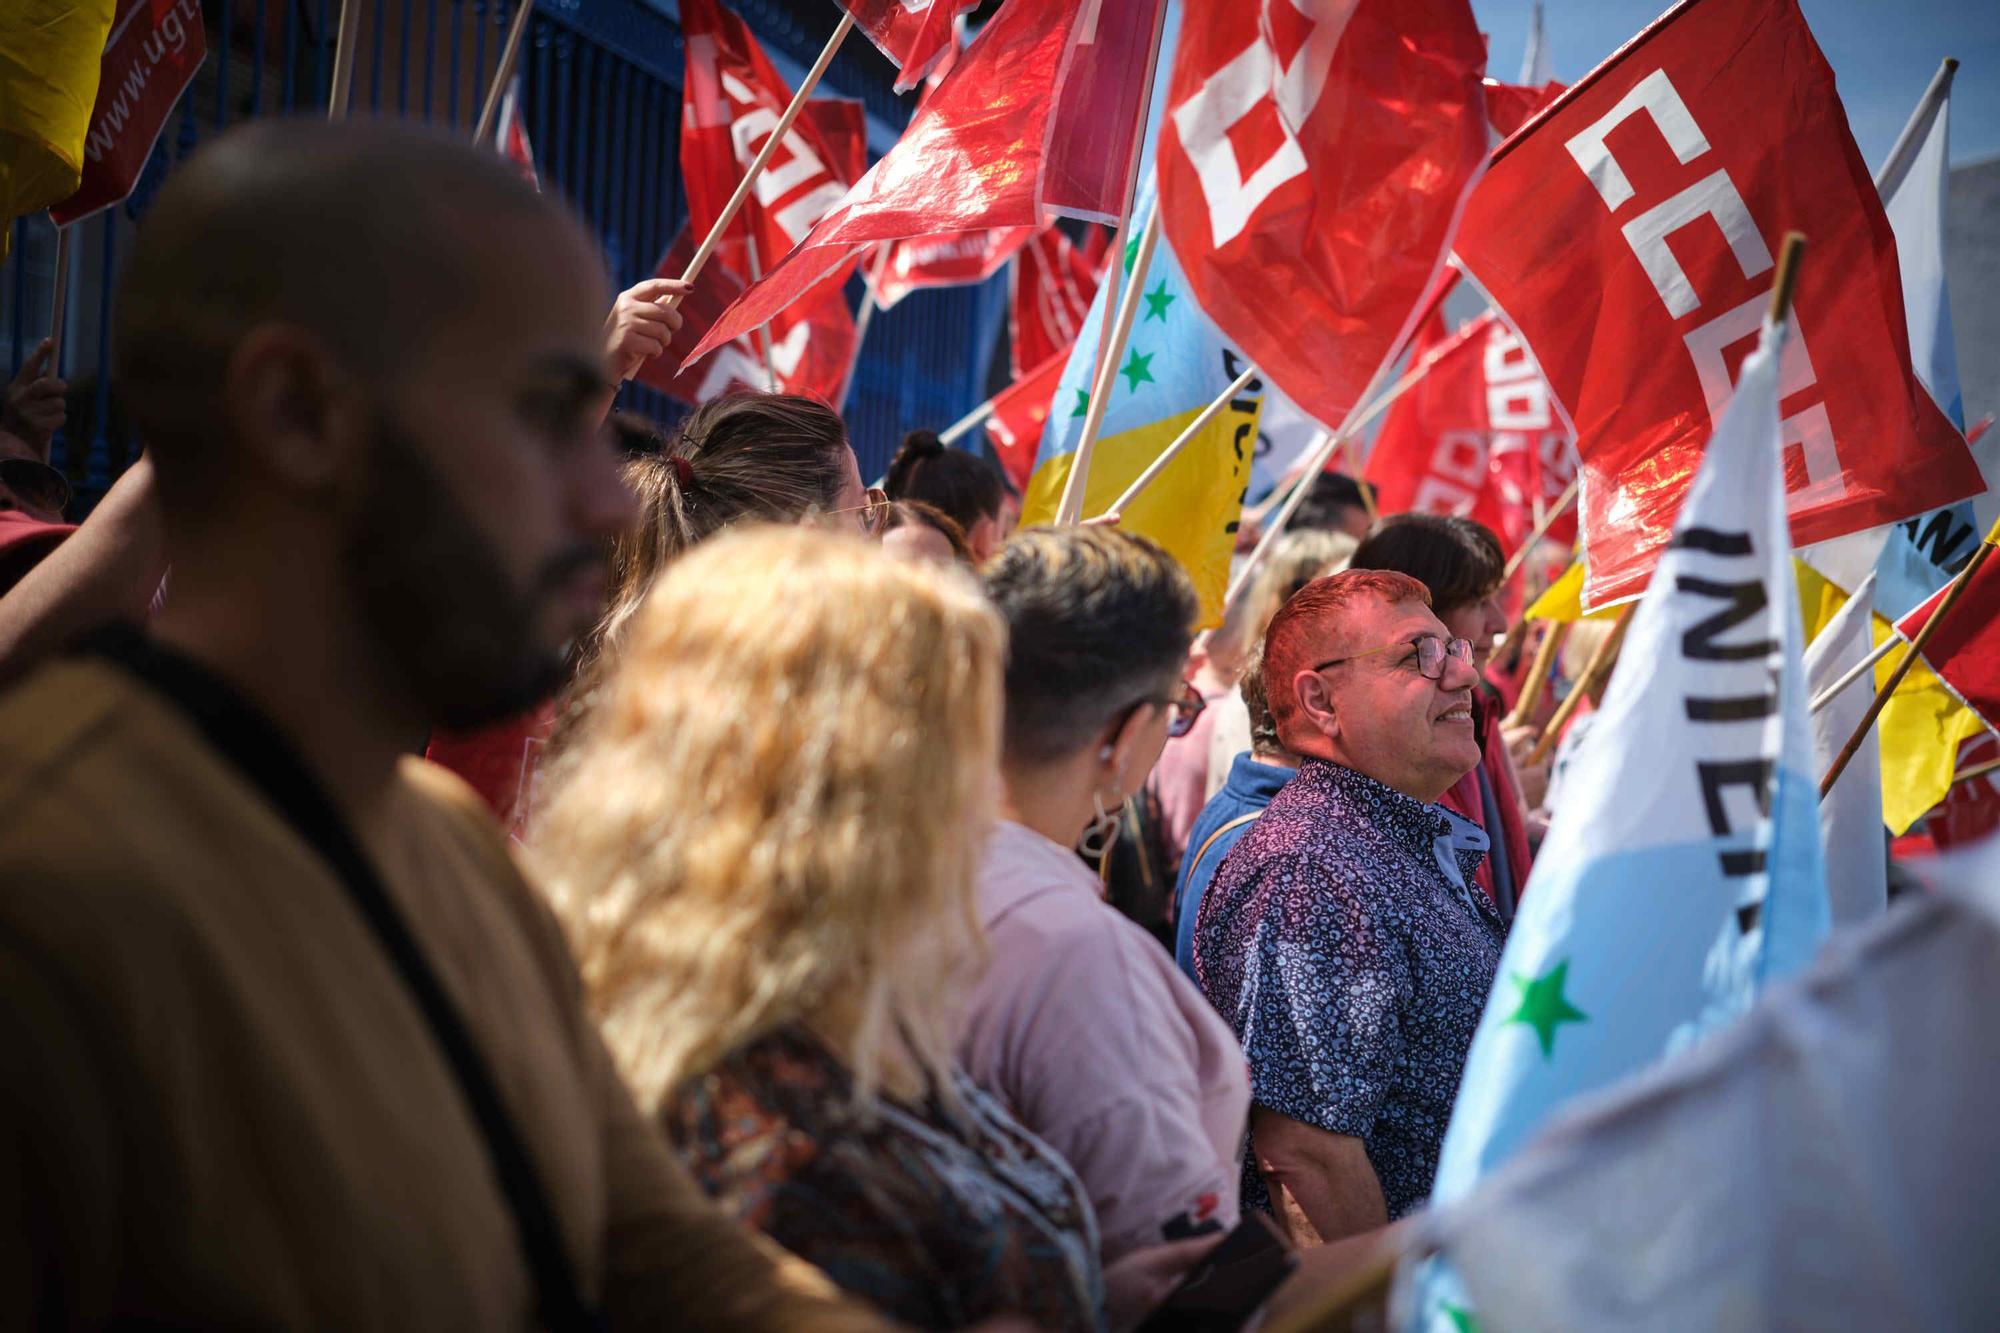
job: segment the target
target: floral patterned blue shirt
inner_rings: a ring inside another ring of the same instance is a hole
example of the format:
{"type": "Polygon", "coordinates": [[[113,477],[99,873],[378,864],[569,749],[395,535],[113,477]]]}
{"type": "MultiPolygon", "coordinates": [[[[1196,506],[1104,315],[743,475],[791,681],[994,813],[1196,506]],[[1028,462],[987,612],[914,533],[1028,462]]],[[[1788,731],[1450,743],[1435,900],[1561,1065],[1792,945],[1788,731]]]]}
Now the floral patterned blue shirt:
{"type": "MultiPolygon", "coordinates": [[[[1250,1064],[1253,1102],[1293,1119],[1363,1141],[1393,1221],[1420,1205],[1428,1195],[1466,1056],[1498,967],[1506,928],[1482,892],[1465,890],[1485,853],[1466,841],[1444,807],[1420,802],[1352,769],[1309,758],[1224,860],[1202,902],[1196,927],[1196,967],[1202,989],[1241,1040],[1250,1064]],[[1450,847],[1460,873],[1454,881],[1439,863],[1439,847],[1450,847]]],[[[1271,1208],[1252,1155],[1245,1162],[1243,1205],[1271,1208]]]]}

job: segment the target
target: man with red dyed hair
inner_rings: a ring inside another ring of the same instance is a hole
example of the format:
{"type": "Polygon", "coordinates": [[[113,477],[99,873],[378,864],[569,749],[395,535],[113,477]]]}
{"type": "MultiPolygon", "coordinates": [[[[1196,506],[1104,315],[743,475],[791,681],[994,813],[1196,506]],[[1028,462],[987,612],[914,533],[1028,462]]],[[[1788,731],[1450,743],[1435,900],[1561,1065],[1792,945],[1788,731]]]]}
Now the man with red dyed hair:
{"type": "Polygon", "coordinates": [[[1298,772],[1226,857],[1202,903],[1196,927],[1196,968],[1202,988],[1244,1044],[1252,1078],[1251,1149],[1244,1176],[1243,1204],[1266,1207],[1302,1243],[1350,1236],[1399,1218],[1427,1197],[1463,1064],[1498,965],[1506,928],[1472,878],[1487,849],[1486,834],[1436,801],[1482,759],[1472,722],[1473,651],[1432,613],[1427,588],[1406,574],[1352,569],[1306,585],[1274,617],[1264,640],[1264,681],[1280,741],[1302,760],[1298,772]]]}

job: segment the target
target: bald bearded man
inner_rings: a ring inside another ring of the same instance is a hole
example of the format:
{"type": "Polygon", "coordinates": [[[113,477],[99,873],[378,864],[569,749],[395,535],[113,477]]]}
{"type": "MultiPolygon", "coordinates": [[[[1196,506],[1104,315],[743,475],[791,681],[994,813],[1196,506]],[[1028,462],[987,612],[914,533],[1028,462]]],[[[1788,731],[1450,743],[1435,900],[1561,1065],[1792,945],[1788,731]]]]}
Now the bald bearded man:
{"type": "Polygon", "coordinates": [[[493,158],[399,129],[296,124],[238,130],[177,171],[157,198],[134,247],[114,313],[119,388],[152,454],[173,576],[168,603],[146,638],[130,632],[30,675],[0,703],[0,1305],[5,1323],[298,1328],[875,1327],[819,1278],[713,1212],[636,1111],[598,1039],[561,938],[470,792],[408,754],[434,723],[473,724],[538,697],[599,605],[604,543],[632,514],[594,410],[604,386],[604,267],[579,225],[493,158]]]}

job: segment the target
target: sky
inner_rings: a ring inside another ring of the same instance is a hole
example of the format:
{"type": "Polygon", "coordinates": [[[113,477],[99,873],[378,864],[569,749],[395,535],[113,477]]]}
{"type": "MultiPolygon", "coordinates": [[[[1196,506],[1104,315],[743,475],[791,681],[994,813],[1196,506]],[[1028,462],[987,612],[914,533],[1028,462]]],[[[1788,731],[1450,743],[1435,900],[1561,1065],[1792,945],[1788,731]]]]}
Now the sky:
{"type": "MultiPolygon", "coordinates": [[[[1952,93],[1951,162],[1959,164],[2000,154],[2000,0],[1798,0],[1809,25],[1833,69],[1857,144],[1870,168],[1879,167],[1944,56],[1960,59],[1952,93]]],[[[1545,28],[1557,80],[1568,83],[1581,77],[1668,8],[1667,0],[1544,0],[1545,28]]],[[[1510,82],[1519,74],[1530,20],[1531,0],[1471,0],[1476,17],[1490,38],[1489,74],[1510,82]]]]}

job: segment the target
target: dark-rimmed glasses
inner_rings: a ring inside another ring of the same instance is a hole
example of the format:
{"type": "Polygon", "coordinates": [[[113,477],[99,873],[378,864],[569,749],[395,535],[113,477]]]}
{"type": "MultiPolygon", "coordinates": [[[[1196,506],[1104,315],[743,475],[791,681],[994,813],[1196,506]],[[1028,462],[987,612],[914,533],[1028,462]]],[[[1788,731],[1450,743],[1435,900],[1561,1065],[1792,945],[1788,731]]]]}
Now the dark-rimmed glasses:
{"type": "Polygon", "coordinates": [[[1398,641],[1359,653],[1324,661],[1311,668],[1315,672],[1346,662],[1399,649],[1415,647],[1418,668],[1422,675],[1431,680],[1440,680],[1446,659],[1450,657],[1469,664],[1473,662],[1473,645],[1468,638],[1443,639],[1435,635],[1424,635],[1413,640],[1398,641]]]}
{"type": "Polygon", "coordinates": [[[0,458],[0,483],[26,506],[61,515],[72,499],[71,487],[62,473],[48,464],[29,458],[0,458]]]}

